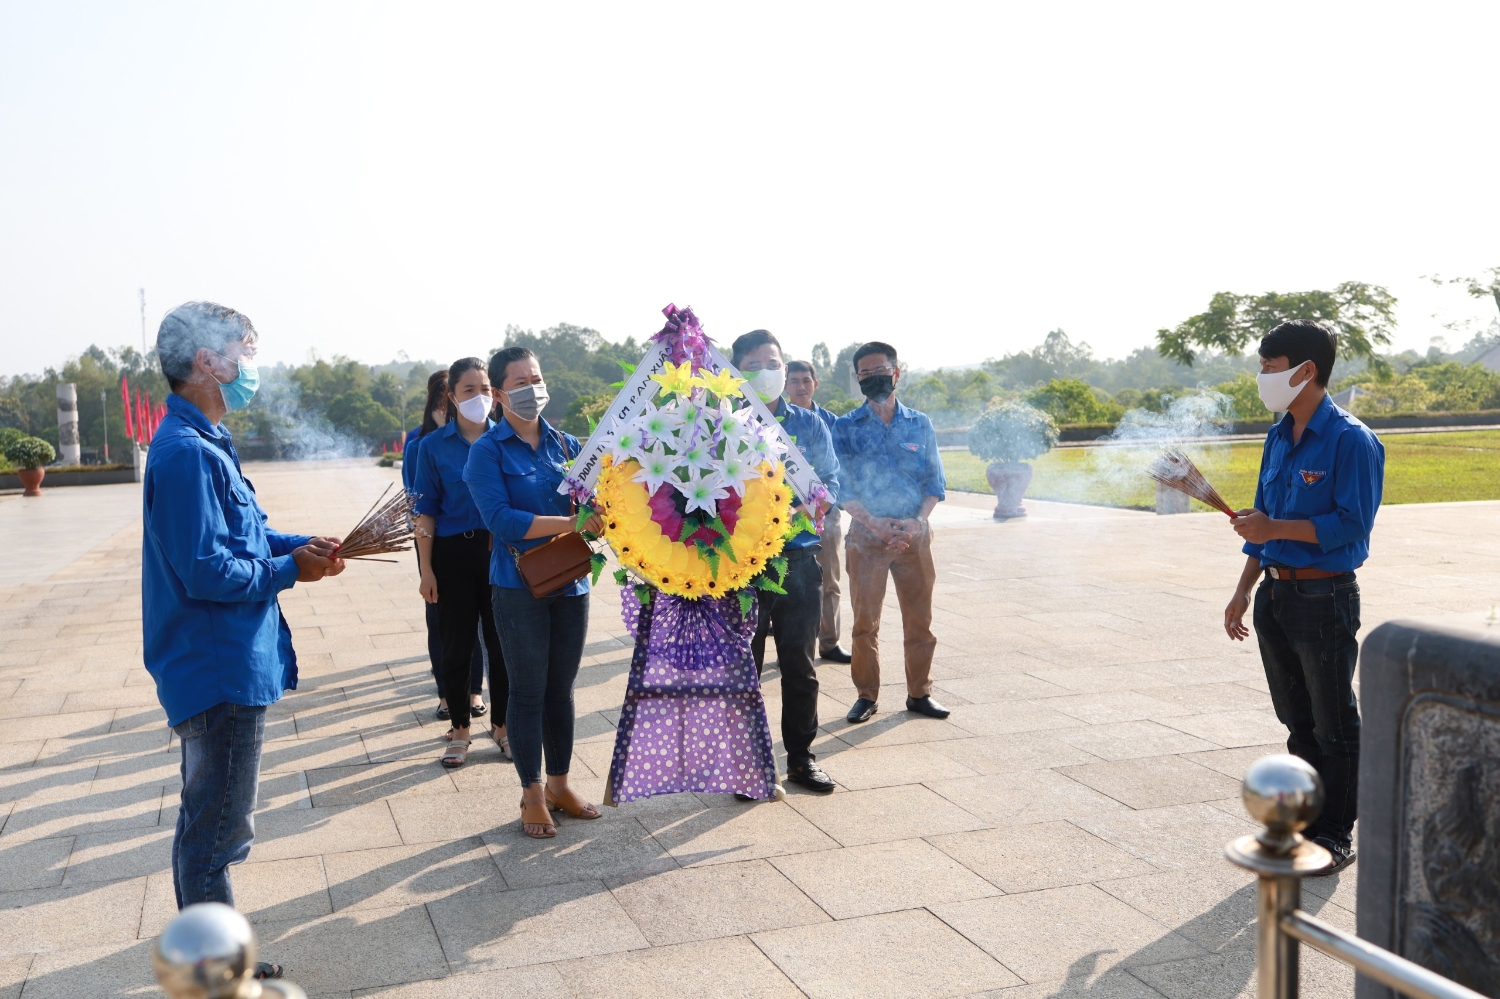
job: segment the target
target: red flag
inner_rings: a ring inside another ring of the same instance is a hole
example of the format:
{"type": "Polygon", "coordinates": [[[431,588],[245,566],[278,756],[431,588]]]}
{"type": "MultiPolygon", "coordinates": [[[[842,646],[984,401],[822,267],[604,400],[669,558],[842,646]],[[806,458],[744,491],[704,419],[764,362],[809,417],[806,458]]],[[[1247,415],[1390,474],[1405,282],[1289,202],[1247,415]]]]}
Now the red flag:
{"type": "Polygon", "coordinates": [[[134,439],[134,432],[132,416],[130,406],[130,398],[127,378],[122,376],[120,388],[126,439],[134,439]]]}
{"type": "Polygon", "coordinates": [[[403,449],[403,438],[399,436],[395,439],[394,448],[396,454],[401,454],[403,449]]]}
{"type": "Polygon", "coordinates": [[[136,395],[136,413],[137,427],[140,443],[149,444],[150,437],[147,426],[148,418],[145,399],[146,395],[141,389],[137,388],[136,395]]]}

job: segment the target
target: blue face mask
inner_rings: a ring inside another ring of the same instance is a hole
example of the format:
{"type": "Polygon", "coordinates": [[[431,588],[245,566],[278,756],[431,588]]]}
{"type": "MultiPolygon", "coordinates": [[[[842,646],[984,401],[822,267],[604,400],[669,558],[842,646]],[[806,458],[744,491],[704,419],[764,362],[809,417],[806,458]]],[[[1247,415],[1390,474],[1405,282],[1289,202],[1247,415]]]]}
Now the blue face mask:
{"type": "Polygon", "coordinates": [[[258,368],[254,366],[246,366],[242,361],[236,361],[238,368],[238,376],[228,384],[219,384],[226,408],[231,411],[243,409],[249,405],[259,386],[258,368]]]}

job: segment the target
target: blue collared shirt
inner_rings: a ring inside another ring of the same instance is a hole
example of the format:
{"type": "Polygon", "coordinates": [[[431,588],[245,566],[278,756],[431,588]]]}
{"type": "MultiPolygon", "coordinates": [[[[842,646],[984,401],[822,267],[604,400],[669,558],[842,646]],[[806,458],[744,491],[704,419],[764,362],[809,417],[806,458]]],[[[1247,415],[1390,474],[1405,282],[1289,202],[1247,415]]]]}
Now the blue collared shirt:
{"type": "Polygon", "coordinates": [[[418,458],[418,444],[421,438],[421,426],[407,432],[403,445],[402,460],[402,476],[403,486],[409,494],[415,491],[415,480],[418,458]]]}
{"type": "Polygon", "coordinates": [[[945,499],[945,478],[933,427],[927,415],[903,405],[898,399],[891,423],[886,425],[867,402],[836,421],[832,438],[841,468],[842,501],[857,500],[875,517],[899,519],[916,517],[927,495],[945,499]]]}
{"type": "Polygon", "coordinates": [[[172,726],[225,702],[252,707],[274,704],[285,689],[296,689],[297,667],[289,629],[279,609],[277,594],[295,584],[299,571],[290,553],[310,538],[271,531],[250,483],[244,478],[229,432],[221,425],[211,425],[198,407],[175,393],[167,397],[168,413],[153,437],[143,476],[144,523],[142,581],[144,665],[155,680],[159,699],[172,726]]]}
{"type": "MultiPolygon", "coordinates": [[[[541,445],[538,451],[517,435],[508,420],[502,419],[471,447],[463,476],[484,523],[494,537],[489,582],[501,588],[524,589],[525,584],[516,565],[516,555],[545,543],[552,538],[525,538],[536,516],[573,516],[572,499],[556,491],[567,471],[564,462],[578,454],[582,447],[576,437],[558,432],[543,419],[541,445]],[[566,441],[566,454],[558,438],[566,441]]],[[[589,593],[590,583],[587,575],[559,593],[565,597],[589,593]]]]}
{"type": "Polygon", "coordinates": [[[1385,455],[1383,445],[1367,426],[1325,397],[1303,431],[1301,441],[1293,442],[1293,417],[1288,413],[1272,427],[1265,442],[1254,507],[1275,520],[1311,520],[1316,527],[1317,543],[1278,539],[1260,545],[1245,543],[1243,553],[1258,558],[1263,566],[1274,565],[1339,572],[1351,571],[1362,565],[1369,555],[1369,538],[1382,496],[1385,455]]]}
{"type": "MultiPolygon", "coordinates": [[[[840,493],[840,468],[827,427],[814,411],[793,405],[782,397],[772,409],[787,434],[828,490],[830,504],[836,504],[840,493]]],[[[804,530],[783,546],[785,550],[801,549],[819,542],[819,537],[815,532],[804,530]]]]}
{"type": "MultiPolygon", "coordinates": [[[[418,496],[413,508],[417,514],[435,517],[434,535],[444,537],[484,529],[484,521],[465,482],[465,468],[470,456],[472,446],[459,431],[458,419],[451,419],[446,425],[425,436],[418,450],[414,490],[418,496]]],[[[487,432],[497,425],[490,419],[487,423],[487,432]]]]}
{"type": "Polygon", "coordinates": [[[819,404],[814,400],[811,411],[815,413],[824,424],[832,436],[834,425],[839,418],[837,414],[819,404]]]}

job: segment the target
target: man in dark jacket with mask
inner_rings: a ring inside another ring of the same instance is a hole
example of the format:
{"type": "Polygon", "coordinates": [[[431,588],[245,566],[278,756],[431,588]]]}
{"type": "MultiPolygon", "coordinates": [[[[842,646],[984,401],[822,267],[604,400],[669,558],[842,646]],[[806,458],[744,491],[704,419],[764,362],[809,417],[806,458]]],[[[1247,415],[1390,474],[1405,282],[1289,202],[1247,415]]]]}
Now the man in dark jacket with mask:
{"type": "Polygon", "coordinates": [[[841,471],[841,503],[853,520],[846,540],[846,569],[854,615],[851,674],[859,697],[846,716],[850,722],[865,722],[876,713],[880,683],[878,632],[888,576],[894,579],[902,612],[908,711],[944,719],[950,712],[932,699],[930,672],[936,641],[930,629],[935,576],[928,519],[936,504],[945,498],[945,478],[931,421],[926,415],[900,404],[895,394],[901,374],[894,346],[870,341],[854,354],[853,365],[867,403],[836,421],[833,440],[841,471]]]}

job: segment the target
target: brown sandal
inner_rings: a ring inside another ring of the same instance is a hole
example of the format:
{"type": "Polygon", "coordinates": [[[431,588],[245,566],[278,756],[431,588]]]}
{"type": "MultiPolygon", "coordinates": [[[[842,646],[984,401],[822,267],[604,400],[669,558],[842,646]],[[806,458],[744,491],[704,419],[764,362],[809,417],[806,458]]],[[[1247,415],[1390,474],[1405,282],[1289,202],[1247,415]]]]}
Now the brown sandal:
{"type": "Polygon", "coordinates": [[[566,793],[567,799],[555,797],[549,788],[545,792],[545,798],[548,808],[554,811],[560,810],[574,818],[588,820],[600,818],[601,814],[596,806],[583,801],[570,788],[566,793]],[[586,809],[592,809],[592,814],[587,813],[586,809]]]}
{"type": "Polygon", "coordinates": [[[551,818],[550,812],[545,802],[528,808],[523,798],[520,804],[522,829],[523,833],[532,838],[552,838],[556,836],[557,829],[551,818]],[[551,832],[532,833],[525,830],[527,825],[546,826],[551,832]]]}

